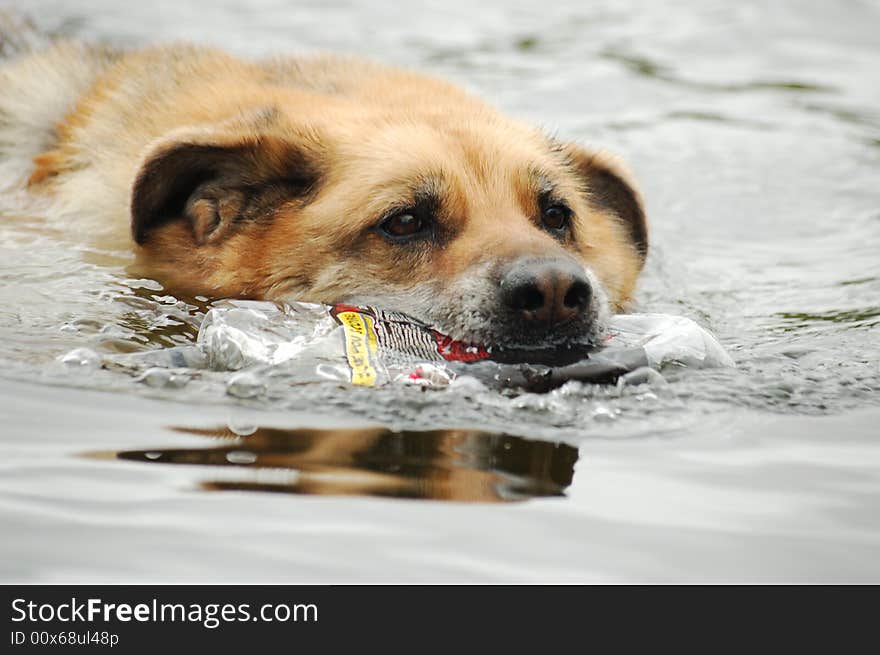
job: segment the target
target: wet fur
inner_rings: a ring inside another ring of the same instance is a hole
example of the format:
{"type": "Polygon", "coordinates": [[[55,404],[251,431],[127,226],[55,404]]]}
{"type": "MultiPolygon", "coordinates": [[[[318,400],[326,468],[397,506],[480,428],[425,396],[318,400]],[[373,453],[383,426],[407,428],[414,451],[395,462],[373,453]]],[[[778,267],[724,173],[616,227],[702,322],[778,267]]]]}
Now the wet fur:
{"type": "Polygon", "coordinates": [[[182,45],[124,53],[67,42],[8,62],[0,70],[0,173],[10,189],[26,187],[31,194],[50,199],[56,215],[69,217],[74,229],[136,252],[135,273],[156,278],[179,293],[286,300],[369,302],[410,313],[462,339],[484,341],[511,338],[494,306],[499,270],[504,263],[523,256],[574,258],[584,267],[596,290],[591,310],[597,335],[605,313],[627,308],[647,251],[646,222],[639,193],[621,165],[614,158],[551,139],[535,128],[509,118],[448,82],[356,59],[325,56],[252,62],[237,59],[215,50],[182,45]],[[438,225],[430,243],[405,246],[389,243],[374,228],[389,212],[418,202],[428,194],[438,225]],[[539,227],[537,197],[548,187],[575,212],[571,236],[561,241],[539,227]]]}

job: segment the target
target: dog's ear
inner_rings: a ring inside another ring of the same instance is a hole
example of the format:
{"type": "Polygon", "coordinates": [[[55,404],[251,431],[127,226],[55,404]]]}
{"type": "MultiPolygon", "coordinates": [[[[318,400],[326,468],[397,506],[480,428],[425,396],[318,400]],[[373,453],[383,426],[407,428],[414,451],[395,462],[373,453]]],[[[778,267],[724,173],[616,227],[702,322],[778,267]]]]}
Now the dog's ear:
{"type": "Polygon", "coordinates": [[[648,253],[648,233],[647,220],[641,195],[624,166],[614,157],[604,153],[591,152],[581,146],[570,144],[563,144],[559,148],[580,179],[590,203],[599,209],[610,212],[617,217],[625,228],[634,247],[643,263],[648,253]]]}
{"type": "Polygon", "coordinates": [[[222,126],[218,128],[177,132],[153,147],[143,163],[133,185],[131,201],[131,229],[135,242],[142,245],[147,242],[151,230],[169,221],[182,219],[189,221],[196,244],[201,245],[217,242],[232,233],[237,226],[249,221],[269,218],[281,204],[310,192],[318,183],[317,154],[309,141],[297,138],[289,133],[271,133],[240,129],[236,126],[222,126]]]}

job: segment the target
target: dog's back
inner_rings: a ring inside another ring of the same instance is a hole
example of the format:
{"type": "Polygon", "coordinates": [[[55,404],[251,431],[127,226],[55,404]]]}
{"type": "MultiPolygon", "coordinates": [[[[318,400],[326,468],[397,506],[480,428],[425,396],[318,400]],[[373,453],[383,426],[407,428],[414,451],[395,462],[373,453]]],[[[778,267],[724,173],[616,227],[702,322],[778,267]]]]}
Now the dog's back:
{"type": "Polygon", "coordinates": [[[37,52],[15,52],[19,47],[5,49],[14,51],[0,69],[0,188],[19,186],[31,174],[34,158],[55,146],[58,138],[57,128],[95,82],[116,60],[118,55],[109,49],[63,41],[37,52]]]}

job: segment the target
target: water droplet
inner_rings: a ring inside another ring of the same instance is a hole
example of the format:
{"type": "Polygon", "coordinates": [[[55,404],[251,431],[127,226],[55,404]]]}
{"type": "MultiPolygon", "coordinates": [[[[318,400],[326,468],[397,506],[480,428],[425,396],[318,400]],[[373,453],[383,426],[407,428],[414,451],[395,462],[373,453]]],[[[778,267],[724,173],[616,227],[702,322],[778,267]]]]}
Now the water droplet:
{"type": "Polygon", "coordinates": [[[227,425],[230,431],[239,436],[248,436],[256,432],[258,428],[258,426],[252,418],[246,415],[230,415],[227,421],[227,425]]]}
{"type": "Polygon", "coordinates": [[[256,462],[257,458],[256,454],[246,451],[231,451],[226,454],[226,459],[229,463],[236,464],[252,464],[256,462]]]}
{"type": "Polygon", "coordinates": [[[228,394],[238,398],[253,398],[262,394],[265,390],[265,386],[261,379],[254,374],[249,372],[244,372],[233,375],[227,382],[226,389],[228,394]]]}
{"type": "Polygon", "coordinates": [[[136,382],[141,382],[151,387],[158,388],[179,388],[184,386],[190,380],[187,376],[175,374],[166,368],[154,367],[148,369],[135,379],[136,382]]]}

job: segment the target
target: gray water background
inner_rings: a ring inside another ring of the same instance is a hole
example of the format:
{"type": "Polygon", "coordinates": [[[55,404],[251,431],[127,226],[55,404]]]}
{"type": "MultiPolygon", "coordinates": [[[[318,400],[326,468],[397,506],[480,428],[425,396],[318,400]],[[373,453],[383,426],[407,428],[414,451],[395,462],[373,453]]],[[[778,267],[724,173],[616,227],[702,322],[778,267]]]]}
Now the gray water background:
{"type": "Polygon", "coordinates": [[[880,576],[880,93],[880,5],[876,2],[562,2],[542,4],[431,2],[417,5],[386,2],[117,3],[32,1],[0,4],[29,15],[41,30],[128,46],[183,39],[215,44],[249,57],[281,52],[344,51],[412,67],[457,81],[509,112],[565,137],[622,154],[642,185],[650,213],[653,249],[638,294],[640,310],[688,315],[716,333],[738,363],[736,370],[664,371],[665,382],[628,388],[569,385],[552,394],[511,397],[480,391],[371,390],[277,384],[259,398],[243,401],[196,379],[181,389],[153,388],[120,373],[59,364],[57,357],[80,346],[102,353],[138,351],[191,341],[203,307],[169,296],[150,281],[132,279],[124,270],[128,255],[75,244],[7,197],[0,216],[0,579],[32,581],[360,581],[879,580],[880,576]],[[83,453],[205,445],[205,438],[174,433],[168,426],[334,426],[359,424],[415,429],[469,427],[575,446],[580,454],[567,495],[504,505],[231,492],[207,493],[198,486],[218,473],[201,466],[160,466],[83,457],[83,453]]]}

